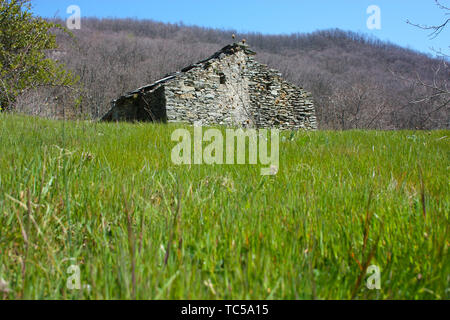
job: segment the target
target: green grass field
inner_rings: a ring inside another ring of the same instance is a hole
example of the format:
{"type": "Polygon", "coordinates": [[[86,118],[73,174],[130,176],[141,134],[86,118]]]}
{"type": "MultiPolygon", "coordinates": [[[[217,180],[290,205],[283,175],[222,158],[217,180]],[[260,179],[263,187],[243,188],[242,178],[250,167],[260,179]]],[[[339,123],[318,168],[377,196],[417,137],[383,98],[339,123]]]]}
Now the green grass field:
{"type": "Polygon", "coordinates": [[[280,166],[277,176],[260,176],[260,165],[205,165],[177,166],[171,163],[170,151],[175,144],[170,138],[174,129],[181,126],[146,124],[110,124],[52,121],[0,113],[0,299],[332,299],[450,299],[449,224],[450,203],[449,182],[450,131],[420,132],[405,131],[397,132],[358,131],[338,132],[283,132],[280,147],[280,166]],[[381,290],[368,290],[366,267],[374,264],[381,269],[381,290]],[[70,290],[66,284],[74,269],[67,269],[72,265],[79,266],[82,290],[70,290]]]}

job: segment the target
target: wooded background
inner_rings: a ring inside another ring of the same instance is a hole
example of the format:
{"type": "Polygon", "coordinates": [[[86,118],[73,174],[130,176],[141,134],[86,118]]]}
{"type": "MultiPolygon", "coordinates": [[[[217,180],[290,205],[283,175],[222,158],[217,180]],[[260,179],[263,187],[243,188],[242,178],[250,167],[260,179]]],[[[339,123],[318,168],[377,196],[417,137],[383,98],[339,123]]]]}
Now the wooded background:
{"type": "MultiPolygon", "coordinates": [[[[246,39],[251,48],[258,53],[257,60],[279,70],[287,80],[312,92],[316,106],[319,128],[324,129],[423,129],[449,128],[450,124],[448,105],[448,95],[439,94],[438,88],[447,88],[447,82],[450,77],[447,58],[440,59],[360,34],[338,30],[328,30],[307,34],[277,35],[265,35],[254,33],[240,34],[233,30],[222,30],[130,19],[103,19],[89,18],[82,20],[82,30],[73,30],[74,37],[58,32],[59,49],[49,53],[51,57],[62,63],[80,77],[80,83],[72,88],[48,87],[30,91],[20,96],[14,109],[31,114],[54,117],[99,119],[110,107],[110,102],[122,94],[154,81],[166,75],[207,57],[233,41],[232,34],[237,34],[237,40],[246,39]]],[[[426,35],[412,28],[411,32],[415,32],[426,41],[426,35]]],[[[55,20],[61,24],[66,22],[55,20]]]]}

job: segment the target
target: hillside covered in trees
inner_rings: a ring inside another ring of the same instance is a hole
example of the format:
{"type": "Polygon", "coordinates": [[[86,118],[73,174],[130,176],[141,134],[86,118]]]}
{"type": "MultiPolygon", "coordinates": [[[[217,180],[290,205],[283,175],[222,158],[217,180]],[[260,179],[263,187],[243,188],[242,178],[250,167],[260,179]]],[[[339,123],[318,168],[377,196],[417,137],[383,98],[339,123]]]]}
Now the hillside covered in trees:
{"type": "MultiPolygon", "coordinates": [[[[40,88],[23,94],[17,101],[16,110],[32,114],[54,117],[100,118],[109,108],[111,101],[125,92],[149,83],[206,57],[233,41],[231,36],[234,32],[239,40],[245,38],[253,50],[258,51],[257,60],[281,71],[287,80],[312,92],[316,104],[319,127],[323,129],[432,129],[449,127],[448,96],[440,94],[432,84],[445,87],[450,76],[445,60],[435,59],[423,54],[359,34],[337,30],[319,31],[311,34],[265,35],[255,33],[239,34],[232,30],[222,30],[128,19],[90,19],[83,19],[81,30],[74,30],[72,37],[64,33],[58,33],[59,49],[50,52],[51,57],[66,65],[79,79],[78,85],[63,88],[55,87],[40,88]]],[[[426,35],[412,28],[411,32],[416,32],[426,40],[426,35]]]]}

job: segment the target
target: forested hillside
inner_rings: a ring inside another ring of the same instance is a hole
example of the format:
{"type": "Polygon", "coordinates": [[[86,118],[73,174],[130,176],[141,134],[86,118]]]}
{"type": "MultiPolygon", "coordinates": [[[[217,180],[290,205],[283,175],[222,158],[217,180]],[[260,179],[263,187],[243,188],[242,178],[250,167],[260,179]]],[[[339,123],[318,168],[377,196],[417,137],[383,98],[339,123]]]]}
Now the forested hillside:
{"type": "MultiPolygon", "coordinates": [[[[328,30],[307,34],[278,35],[240,34],[233,30],[220,30],[129,19],[90,19],[83,19],[81,30],[74,30],[74,37],[59,35],[60,50],[49,53],[52,57],[63,63],[80,77],[80,85],[69,88],[44,88],[22,95],[17,103],[17,110],[47,116],[54,116],[98,118],[108,110],[110,101],[125,92],[149,83],[194,62],[203,59],[233,41],[231,36],[234,32],[239,40],[245,38],[257,55],[257,60],[281,71],[286,79],[312,92],[316,103],[319,125],[323,129],[351,129],[355,128],[374,129],[419,129],[448,128],[450,121],[448,109],[448,95],[443,95],[427,84],[446,85],[450,75],[444,61],[363,35],[337,30],[328,30]]],[[[415,32],[426,41],[426,35],[412,27],[410,32],[415,32]]]]}

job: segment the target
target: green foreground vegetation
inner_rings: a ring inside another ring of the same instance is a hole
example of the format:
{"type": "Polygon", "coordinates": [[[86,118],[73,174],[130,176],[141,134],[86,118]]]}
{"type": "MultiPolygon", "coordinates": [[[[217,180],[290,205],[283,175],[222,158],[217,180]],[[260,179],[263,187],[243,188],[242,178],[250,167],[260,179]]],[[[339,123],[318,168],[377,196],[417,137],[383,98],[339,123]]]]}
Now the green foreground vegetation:
{"type": "Polygon", "coordinates": [[[0,113],[0,299],[359,299],[448,299],[450,295],[449,232],[449,177],[450,131],[416,132],[409,131],[391,132],[363,131],[333,132],[282,132],[280,143],[280,169],[276,176],[260,176],[260,165],[205,165],[177,166],[171,163],[171,134],[178,125],[137,124],[112,124],[54,121],[0,113]],[[367,275],[365,269],[370,265],[380,266],[381,274],[381,290],[370,290],[366,287],[367,275]],[[71,265],[79,265],[82,290],[70,290],[66,283],[75,270],[71,265]]]}

